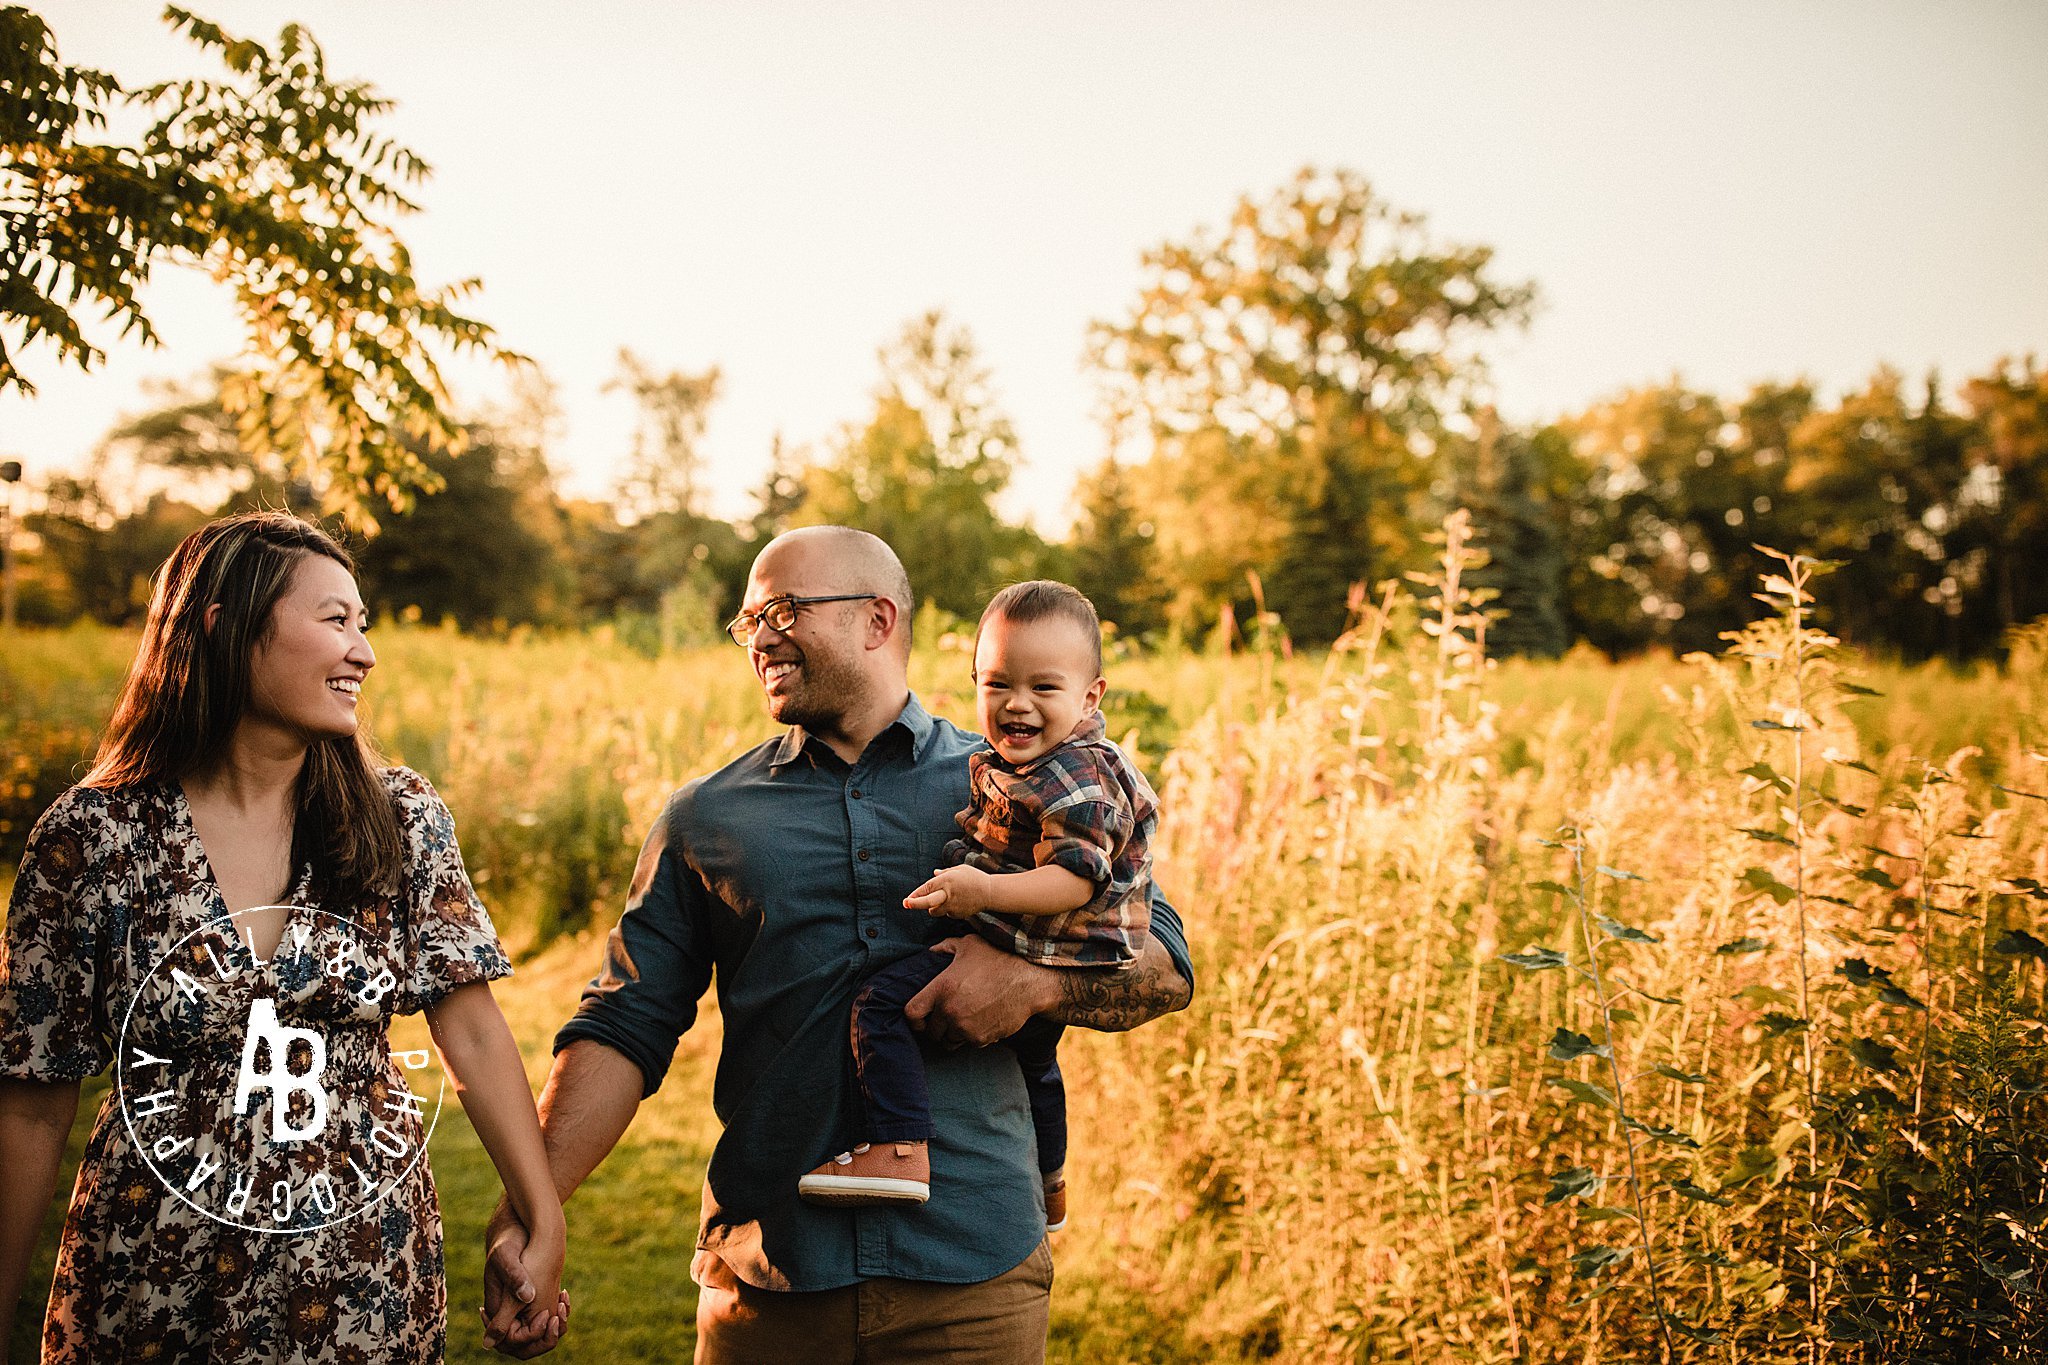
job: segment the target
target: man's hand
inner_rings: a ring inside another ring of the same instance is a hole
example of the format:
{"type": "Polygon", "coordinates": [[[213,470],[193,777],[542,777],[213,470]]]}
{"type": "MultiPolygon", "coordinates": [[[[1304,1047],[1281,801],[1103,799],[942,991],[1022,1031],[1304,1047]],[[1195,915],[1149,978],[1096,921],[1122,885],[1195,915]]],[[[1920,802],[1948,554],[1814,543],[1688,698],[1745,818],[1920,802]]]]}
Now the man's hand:
{"type": "Polygon", "coordinates": [[[904,1007],[907,1020],[927,1037],[946,1047],[985,1046],[1011,1036],[1032,1016],[1052,1007],[1059,997],[1058,973],[1007,953],[972,935],[953,938],[932,945],[934,951],[951,954],[956,960],[904,1007]]]}
{"type": "Polygon", "coordinates": [[[529,1359],[554,1349],[569,1319],[570,1307],[568,1292],[561,1292],[552,1310],[534,1307],[535,1289],[523,1259],[528,1249],[528,1233],[502,1200],[486,1228],[483,1319],[485,1345],[516,1359],[529,1359]]]}
{"type": "Polygon", "coordinates": [[[935,870],[934,875],[905,898],[903,904],[908,909],[923,910],[936,917],[946,917],[965,920],[989,908],[988,885],[992,879],[991,874],[966,864],[935,870]]]}

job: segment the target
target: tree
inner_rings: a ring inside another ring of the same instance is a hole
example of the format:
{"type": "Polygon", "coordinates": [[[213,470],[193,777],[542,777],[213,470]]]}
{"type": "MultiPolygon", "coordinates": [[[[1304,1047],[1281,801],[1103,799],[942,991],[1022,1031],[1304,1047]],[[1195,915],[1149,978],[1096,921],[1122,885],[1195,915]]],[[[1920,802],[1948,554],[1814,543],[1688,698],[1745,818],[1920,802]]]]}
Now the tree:
{"type": "Polygon", "coordinates": [[[1933,378],[1917,414],[1896,371],[1881,368],[1861,391],[1845,396],[1835,408],[1814,411],[1792,431],[1785,488],[1793,503],[1782,539],[1813,555],[1838,562],[1816,607],[1819,623],[1854,644],[1890,644],[1911,657],[1967,652],[1962,623],[1965,601],[1981,584],[1982,565],[1965,562],[1950,546],[1956,523],[1955,500],[1964,481],[1964,435],[1959,417],[1944,410],[1933,378]]]}
{"type": "Polygon", "coordinates": [[[1342,628],[1347,584],[1416,566],[1436,510],[1428,502],[1431,460],[1449,416],[1472,405],[1485,376],[1478,346],[1494,329],[1526,319],[1534,288],[1495,279],[1489,247],[1437,245],[1420,216],[1389,207],[1355,172],[1308,169],[1263,201],[1243,198],[1223,232],[1203,231],[1145,254],[1142,294],[1125,319],[1092,326],[1089,357],[1103,379],[1113,421],[1134,421],[1149,439],[1155,460],[1183,466],[1158,480],[1171,497],[1157,512],[1162,525],[1185,514],[1213,517],[1212,483],[1232,485],[1221,501],[1240,504],[1239,523],[1259,529],[1230,578],[1256,567],[1267,581],[1269,602],[1304,638],[1328,640],[1342,628]],[[1230,468],[1213,463],[1227,449],[1230,468]]]}
{"type": "Polygon", "coordinates": [[[373,530],[375,503],[402,509],[415,489],[437,486],[422,451],[461,449],[466,433],[453,415],[434,352],[471,348],[510,361],[487,325],[455,311],[474,279],[435,293],[420,286],[391,219],[416,210],[405,191],[431,174],[426,162],[375,128],[392,104],[361,82],[331,80],[318,42],[297,24],[284,27],[273,50],[171,6],[166,22],[221,59],[229,79],[168,83],[130,90],[108,73],[62,65],[47,23],[23,7],[0,8],[0,377],[0,387],[33,392],[21,355],[40,341],[54,348],[58,361],[90,368],[104,355],[78,314],[89,305],[151,345],[158,337],[137,296],[156,265],[166,261],[199,266],[230,288],[246,326],[247,350],[224,394],[247,450],[278,453],[315,484],[323,505],[373,530]],[[97,142],[111,109],[141,109],[153,120],[133,144],[97,142]]]}
{"type": "Polygon", "coordinates": [[[632,520],[665,513],[694,515],[698,510],[702,459],[699,447],[708,424],[709,410],[717,399],[722,376],[717,366],[695,375],[678,370],[661,373],[651,368],[628,348],[619,350],[618,375],[604,387],[608,390],[624,390],[634,398],[638,413],[627,470],[618,490],[618,504],[625,519],[632,520]]]}
{"type": "Polygon", "coordinates": [[[1760,383],[1734,403],[1672,381],[1634,388],[1561,420],[1556,426],[1567,441],[1580,486],[1566,494],[1570,509],[1563,601],[1572,631],[1611,653],[1657,644],[1679,651],[1719,649],[1722,634],[1755,619],[1754,584],[1774,566],[1757,544],[1813,551],[1829,510],[1800,491],[1794,440],[1816,410],[1811,384],[1760,383]]]}
{"type": "Polygon", "coordinates": [[[1562,614],[1569,501],[1557,494],[1556,472],[1571,460],[1566,441],[1553,426],[1528,434],[1502,429],[1491,409],[1484,411],[1464,466],[1457,502],[1471,511],[1475,544],[1486,552],[1489,561],[1468,575],[1473,588],[1496,594],[1488,606],[1501,614],[1486,634],[1489,653],[1503,656],[1520,655],[1548,658],[1561,654],[1573,639],[1562,614]]]}
{"type": "Polygon", "coordinates": [[[481,425],[470,432],[467,450],[459,459],[445,452],[423,451],[420,456],[441,482],[435,491],[418,495],[407,511],[387,517],[378,534],[358,546],[355,553],[366,604],[380,617],[412,609],[429,621],[452,620],[466,629],[572,621],[574,572],[568,558],[564,516],[542,451],[481,425]]]}
{"type": "Polygon", "coordinates": [[[1154,527],[1141,510],[1129,472],[1112,456],[1080,481],[1077,491],[1080,512],[1067,545],[1073,584],[1090,597],[1104,621],[1113,622],[1126,637],[1144,636],[1165,626],[1167,594],[1160,577],[1154,527]]]}
{"type": "Polygon", "coordinates": [[[207,512],[160,488],[139,498],[116,497],[113,487],[125,482],[102,446],[85,472],[52,478],[44,489],[43,507],[23,520],[39,544],[43,613],[58,619],[83,615],[112,626],[139,623],[148,603],[152,577],[180,541],[207,520],[207,512]]]}
{"type": "Polygon", "coordinates": [[[1011,424],[996,405],[990,373],[980,362],[970,334],[933,311],[909,323],[896,341],[879,352],[883,375],[870,420],[843,432],[831,457],[805,469],[803,502],[791,518],[794,525],[841,524],[867,530],[887,540],[898,553],[919,596],[958,616],[977,616],[986,597],[1020,570],[1028,577],[1044,551],[1035,534],[1003,523],[992,503],[1012,476],[1015,443],[1011,424]]]}
{"type": "Polygon", "coordinates": [[[1974,632],[1979,649],[1998,639],[2011,627],[2048,614],[2048,579],[2040,570],[2048,561],[2048,392],[2043,389],[2044,374],[2031,355],[2019,363],[2003,358],[1990,374],[1966,382],[1961,393],[1970,418],[1966,475],[1957,497],[1958,541],[1985,553],[1988,591],[1982,595],[1974,632]]]}

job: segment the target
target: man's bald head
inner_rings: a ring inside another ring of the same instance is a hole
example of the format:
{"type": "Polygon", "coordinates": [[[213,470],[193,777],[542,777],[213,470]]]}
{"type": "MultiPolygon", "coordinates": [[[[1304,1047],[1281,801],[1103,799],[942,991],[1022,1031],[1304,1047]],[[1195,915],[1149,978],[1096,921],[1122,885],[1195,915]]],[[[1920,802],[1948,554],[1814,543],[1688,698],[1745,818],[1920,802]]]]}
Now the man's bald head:
{"type": "Polygon", "coordinates": [[[868,532],[835,524],[797,528],[776,537],[756,556],[752,576],[758,580],[771,565],[778,580],[803,582],[802,594],[871,593],[894,602],[901,627],[899,633],[903,655],[909,655],[915,602],[908,575],[896,553],[884,540],[868,532]]]}

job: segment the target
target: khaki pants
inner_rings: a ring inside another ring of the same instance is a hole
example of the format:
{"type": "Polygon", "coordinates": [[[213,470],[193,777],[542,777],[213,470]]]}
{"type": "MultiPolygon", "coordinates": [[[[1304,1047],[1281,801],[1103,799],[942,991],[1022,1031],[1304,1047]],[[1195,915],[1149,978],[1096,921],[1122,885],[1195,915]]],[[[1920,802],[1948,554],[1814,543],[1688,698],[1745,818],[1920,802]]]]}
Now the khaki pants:
{"type": "Polygon", "coordinates": [[[695,1365],[892,1365],[942,1361],[949,1365],[1042,1365],[1046,1346],[1053,1267],[1048,1244],[1043,1241],[1018,1267],[980,1284],[954,1285],[881,1278],[836,1290],[803,1293],[760,1290],[741,1281],[715,1257],[708,1257],[710,1282],[700,1286],[695,1365]]]}

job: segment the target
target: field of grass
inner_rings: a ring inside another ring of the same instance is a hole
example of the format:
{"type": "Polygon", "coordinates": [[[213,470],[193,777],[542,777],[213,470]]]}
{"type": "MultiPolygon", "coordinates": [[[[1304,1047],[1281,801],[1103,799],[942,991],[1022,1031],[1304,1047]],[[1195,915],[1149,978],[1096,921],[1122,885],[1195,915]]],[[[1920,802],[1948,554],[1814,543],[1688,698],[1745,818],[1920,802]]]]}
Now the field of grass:
{"type": "MultiPolygon", "coordinates": [[[[1163,787],[1158,871],[1187,921],[1201,989],[1191,1010],[1122,1037],[1068,1035],[1077,1220],[1060,1241],[1052,1356],[1063,1361],[1997,1359],[2040,1346],[2043,1218],[2042,897],[2048,778],[2048,690],[2039,643],[2023,641],[2007,669],[1858,665],[1780,624],[1721,662],[1485,662],[1456,590],[1365,626],[1331,656],[1181,654],[1113,661],[1111,718],[1163,787]]],[[[386,752],[430,775],[453,809],[470,868],[521,968],[498,992],[537,1081],[616,907],[641,829],[671,788],[771,733],[738,650],[706,648],[649,660],[602,636],[481,640],[424,628],[383,627],[366,704],[386,752]]],[[[703,1164],[716,1130],[708,1105],[716,1011],[687,1040],[669,1081],[570,1211],[576,1319],[561,1359],[674,1358],[694,1313],[687,1268],[703,1164]]],[[[10,639],[0,665],[0,838],[14,855],[33,815],[73,777],[118,684],[133,637],[79,628],[10,639]]],[[[451,1358],[477,1360],[478,1238],[496,1180],[453,1107],[432,1145],[450,1238],[451,1358]]],[[[966,657],[936,645],[916,658],[912,682],[936,711],[967,720],[966,657]]]]}

